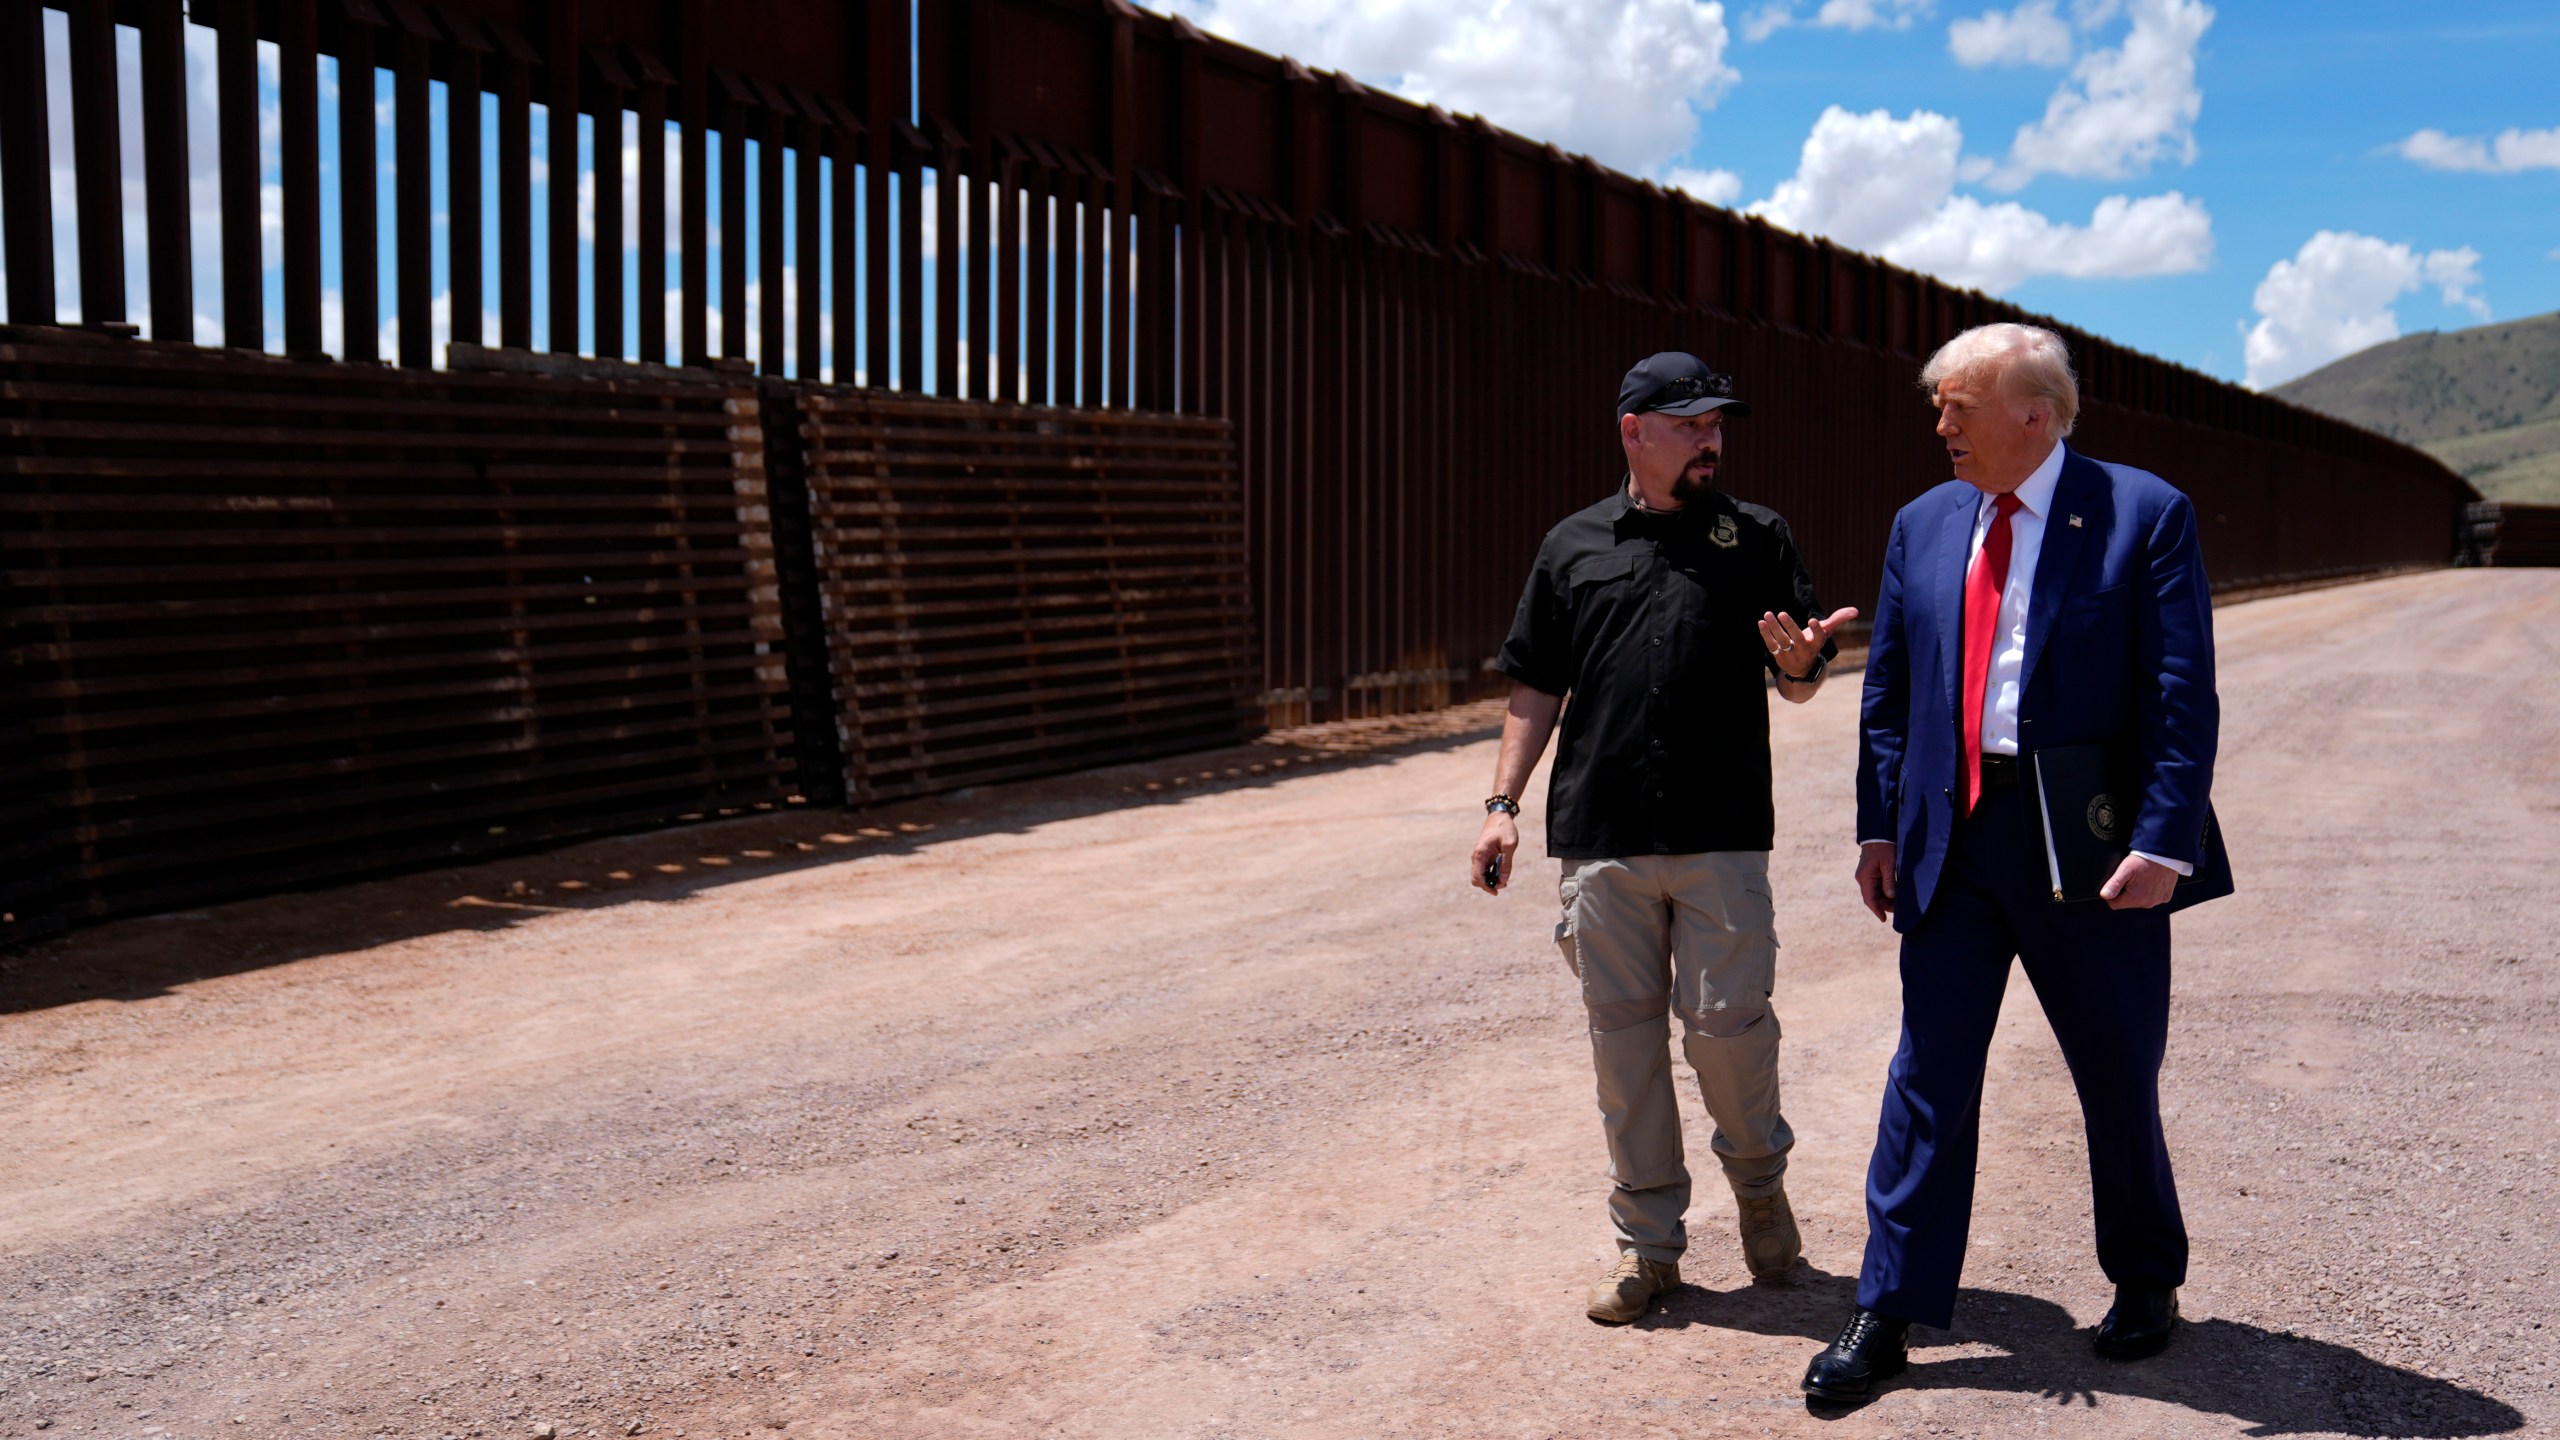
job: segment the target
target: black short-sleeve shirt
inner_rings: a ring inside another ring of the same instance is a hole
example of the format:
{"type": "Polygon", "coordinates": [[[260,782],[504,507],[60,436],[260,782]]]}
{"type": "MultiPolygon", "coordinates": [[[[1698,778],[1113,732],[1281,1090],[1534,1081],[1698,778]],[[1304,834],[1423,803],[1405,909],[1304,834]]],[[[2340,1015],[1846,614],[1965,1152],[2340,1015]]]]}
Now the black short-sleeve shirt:
{"type": "Polygon", "coordinates": [[[1676,512],[1656,513],[1634,505],[1623,484],[1615,495],[1563,520],[1545,538],[1495,668],[1540,691],[1567,697],[1547,806],[1548,853],[1567,860],[1773,848],[1774,826],[1765,673],[1774,667],[1756,626],[1763,612],[1785,612],[1801,624],[1819,611],[1811,578],[1784,520],[1773,511],[1712,491],[1676,512]]]}

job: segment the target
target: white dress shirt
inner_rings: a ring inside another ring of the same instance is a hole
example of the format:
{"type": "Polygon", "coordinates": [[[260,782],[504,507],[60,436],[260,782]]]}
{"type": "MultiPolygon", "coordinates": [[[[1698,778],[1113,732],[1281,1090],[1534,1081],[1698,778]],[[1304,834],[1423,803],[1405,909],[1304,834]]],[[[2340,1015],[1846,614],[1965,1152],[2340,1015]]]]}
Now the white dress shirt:
{"type": "MultiPolygon", "coordinates": [[[[2021,506],[2009,516],[2011,541],[2008,573],[2002,589],[1981,720],[1981,752],[2017,756],[2021,681],[2034,579],[2066,451],[2059,442],[2015,492],[2021,506]]],[[[1967,559],[1968,576],[1996,513],[1994,496],[1980,496],[1967,559]]],[[[2194,873],[2192,864],[2140,851],[2131,852],[2185,876],[2194,873]]]]}
{"type": "MultiPolygon", "coordinates": [[[[2011,535],[2010,563],[2001,596],[1982,712],[1981,749],[1984,754],[2017,755],[2020,685],[2034,577],[2066,450],[2058,443],[2015,492],[2022,506],[2008,518],[2011,535]]],[[[1979,555],[1996,512],[1994,496],[1980,496],[1967,558],[1967,575],[1979,555]]]]}

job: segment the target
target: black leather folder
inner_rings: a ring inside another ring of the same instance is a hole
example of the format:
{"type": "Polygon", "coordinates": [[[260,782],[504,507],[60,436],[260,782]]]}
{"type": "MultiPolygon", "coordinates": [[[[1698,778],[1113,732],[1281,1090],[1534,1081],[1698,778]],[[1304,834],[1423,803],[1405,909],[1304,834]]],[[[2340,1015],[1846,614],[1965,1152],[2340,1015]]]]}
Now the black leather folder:
{"type": "MultiPolygon", "coordinates": [[[[2031,755],[2032,823],[2038,825],[2052,898],[2061,904],[2094,900],[2127,854],[2143,787],[2138,781],[2139,767],[2122,748],[2098,743],[2040,749],[2031,755]]],[[[2175,910],[2233,893],[2233,878],[2218,821],[2209,806],[2194,874],[2182,877],[2165,909],[2175,910]]]]}

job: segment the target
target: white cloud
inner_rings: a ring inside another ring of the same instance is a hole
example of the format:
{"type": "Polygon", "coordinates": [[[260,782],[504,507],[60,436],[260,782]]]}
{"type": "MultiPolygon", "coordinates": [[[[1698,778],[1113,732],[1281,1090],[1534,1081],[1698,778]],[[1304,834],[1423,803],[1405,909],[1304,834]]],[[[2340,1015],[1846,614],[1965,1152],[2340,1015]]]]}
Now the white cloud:
{"type": "Polygon", "coordinates": [[[2069,63],[2075,44],[2070,26],[2056,14],[2054,0],[2028,0],[2010,11],[1995,10],[1950,24],[1949,51],[1959,63],[1971,69],[1996,65],[2025,65],[2058,67],[2069,63]]]}
{"type": "Polygon", "coordinates": [[[2058,223],[2011,200],[1987,205],[1971,196],[1952,196],[1923,227],[1897,238],[1883,253],[1898,263],[1997,294],[2039,274],[2075,278],[2134,278],[2194,272],[2208,265],[2214,247],[2210,215],[2201,203],[2174,191],[2138,199],[2120,195],[2102,198],[2086,225],[2058,223]]]}
{"type": "Polygon", "coordinates": [[[1854,31],[1873,29],[1906,29],[1931,9],[1932,0],[1824,0],[1810,17],[1800,21],[1796,15],[1796,0],[1767,0],[1741,23],[1745,39],[1757,43],[1777,30],[1798,24],[1854,31]]]}
{"type": "Polygon", "coordinates": [[[2405,158],[2431,169],[2483,173],[2515,173],[2531,169],[2560,169],[2560,127],[2538,130],[2508,129],[2489,139],[2453,136],[2432,128],[2419,130],[2392,148],[2405,158]]]}
{"type": "Polygon", "coordinates": [[[1833,105],[1818,119],[1802,150],[1797,172],[1751,210],[1791,229],[1832,239],[1948,280],[1996,293],[2040,274],[2079,278],[2126,278],[2190,272],[2208,264],[2213,246],[2210,216],[2200,203],[2175,192],[2137,199],[2119,195],[2101,200],[2086,225],[2060,223],[2014,202],[1988,203],[1956,193],[1963,136],[1956,120],[1924,110],[1899,119],[1882,110],[1857,115],[1833,105]]]}
{"type": "Polygon", "coordinates": [[[2397,337],[2401,333],[2393,306],[2400,296],[2434,285],[2445,304],[2462,307],[2486,320],[2490,309],[2479,294],[2478,252],[2469,248],[2417,252],[2409,246],[2355,233],[2322,230],[2309,239],[2293,258],[2277,260],[2253,293],[2253,307],[2260,318],[2245,336],[2246,383],[2255,389],[2280,384],[2344,356],[2397,337]]]}
{"type": "Polygon", "coordinates": [[[1722,4],[1684,0],[1505,0],[1465,10],[1428,0],[1174,0],[1170,7],[1215,33],[1459,113],[1479,113],[1495,123],[1635,173],[1652,174],[1689,149],[1698,134],[1699,118],[1740,77],[1725,61],[1728,37],[1722,4]]]}
{"type": "Polygon", "coordinates": [[[1986,176],[1995,187],[2014,191],[2042,172],[2089,178],[2118,179],[2141,173],[2165,155],[2190,164],[2197,153],[2192,129],[2202,107],[2196,80],[2196,51],[2216,12],[2198,0],[2131,0],[2131,28],[2121,46],[2087,54],[2049,100],[2044,116],[2016,132],[2006,161],[1986,176]]]}
{"type": "Polygon", "coordinates": [[[1924,222],[1953,192],[1962,138],[1957,121],[1925,110],[1899,120],[1882,110],[1857,115],[1832,105],[1818,118],[1801,151],[1798,171],[1751,210],[1800,233],[1824,235],[1856,249],[1876,250],[1924,222]]]}
{"type": "Polygon", "coordinates": [[[1711,205],[1729,207],[1741,196],[1743,182],[1737,173],[1725,169],[1702,170],[1684,167],[1672,167],[1661,176],[1663,183],[1711,205]]]}

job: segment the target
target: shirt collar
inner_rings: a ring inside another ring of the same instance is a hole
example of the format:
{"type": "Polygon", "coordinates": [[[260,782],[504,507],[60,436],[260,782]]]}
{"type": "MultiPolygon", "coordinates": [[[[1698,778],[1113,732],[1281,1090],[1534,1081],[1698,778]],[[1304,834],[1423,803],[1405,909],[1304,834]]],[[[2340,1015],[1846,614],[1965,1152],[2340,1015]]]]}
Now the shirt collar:
{"type": "Polygon", "coordinates": [[[1612,521],[1621,521],[1630,517],[1662,523],[1685,523],[1693,517],[1720,513],[1726,499],[1723,493],[1712,486],[1698,499],[1675,510],[1655,510],[1639,505],[1635,499],[1631,475],[1622,473],[1609,514],[1612,521]]]}
{"type": "Polygon", "coordinates": [[[2023,508],[2031,512],[2041,521],[2048,517],[2066,456],[2066,446],[2058,441],[2045,458],[2016,492],[2023,508]]]}

